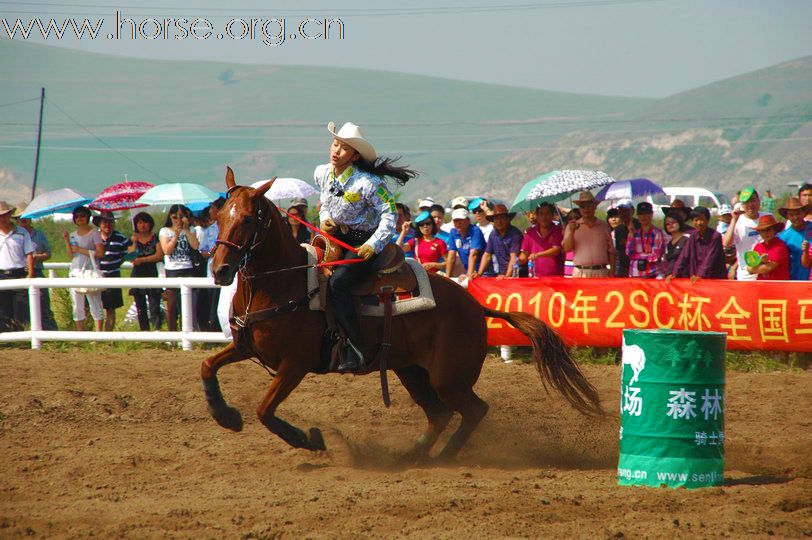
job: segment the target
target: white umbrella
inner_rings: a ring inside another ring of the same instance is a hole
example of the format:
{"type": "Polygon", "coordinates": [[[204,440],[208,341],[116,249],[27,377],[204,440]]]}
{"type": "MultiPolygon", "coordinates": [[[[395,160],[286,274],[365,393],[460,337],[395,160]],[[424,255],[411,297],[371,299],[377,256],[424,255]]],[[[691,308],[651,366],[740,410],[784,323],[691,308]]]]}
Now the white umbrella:
{"type": "MultiPolygon", "coordinates": [[[[297,178],[277,178],[271,188],[265,193],[265,197],[273,201],[296,198],[306,198],[319,192],[311,185],[297,178]]],[[[251,188],[258,188],[270,180],[262,180],[251,184],[251,188]]]]}
{"type": "Polygon", "coordinates": [[[42,193],[34,198],[26,208],[21,217],[34,219],[59,212],[71,211],[77,207],[90,202],[94,199],[85,194],[70,188],[62,188],[55,190],[42,193]]]}

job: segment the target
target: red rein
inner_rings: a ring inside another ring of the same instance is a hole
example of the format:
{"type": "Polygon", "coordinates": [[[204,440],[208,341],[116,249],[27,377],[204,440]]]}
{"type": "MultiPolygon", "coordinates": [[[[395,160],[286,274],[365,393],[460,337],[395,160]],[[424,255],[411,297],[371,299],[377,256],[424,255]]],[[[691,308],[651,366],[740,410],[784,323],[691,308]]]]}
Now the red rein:
{"type": "MultiPolygon", "coordinates": [[[[279,207],[277,207],[279,211],[298,222],[302,225],[315,232],[315,233],[323,235],[331,241],[348,250],[354,253],[358,253],[358,249],[351,246],[335,238],[324,231],[317,228],[311,224],[301,219],[294,215],[289,214],[287,211],[279,207]]],[[[359,258],[355,259],[344,259],[328,262],[323,262],[316,265],[318,267],[338,266],[338,265],[358,263],[363,261],[365,259],[359,258]]]]}

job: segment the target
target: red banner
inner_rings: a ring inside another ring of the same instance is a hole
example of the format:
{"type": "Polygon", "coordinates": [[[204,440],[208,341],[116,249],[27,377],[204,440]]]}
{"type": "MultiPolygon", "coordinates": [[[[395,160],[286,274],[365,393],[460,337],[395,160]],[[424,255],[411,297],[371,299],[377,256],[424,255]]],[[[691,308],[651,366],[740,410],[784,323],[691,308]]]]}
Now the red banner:
{"type": "MultiPolygon", "coordinates": [[[[484,306],[501,311],[520,311],[532,314],[554,328],[569,345],[620,347],[623,328],[655,329],[664,328],[685,330],[726,332],[728,349],[812,351],[812,282],[790,281],[765,281],[751,282],[720,280],[700,280],[693,285],[688,279],[672,280],[668,285],[663,280],[538,278],[509,279],[479,278],[468,284],[468,291],[484,306]]],[[[502,319],[487,318],[488,345],[529,345],[527,338],[502,319]]]]}

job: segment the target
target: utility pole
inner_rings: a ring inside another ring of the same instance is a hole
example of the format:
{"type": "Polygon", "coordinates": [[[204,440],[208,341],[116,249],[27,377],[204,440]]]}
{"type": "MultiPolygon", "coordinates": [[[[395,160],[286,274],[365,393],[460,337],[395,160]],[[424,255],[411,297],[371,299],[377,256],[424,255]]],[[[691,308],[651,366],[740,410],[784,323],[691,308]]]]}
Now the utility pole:
{"type": "Polygon", "coordinates": [[[41,144],[42,134],[43,112],[44,107],[45,91],[44,86],[41,89],[41,97],[39,119],[39,123],[37,145],[36,151],[34,172],[31,195],[31,199],[33,199],[35,195],[38,173],[39,160],[41,144]]]}

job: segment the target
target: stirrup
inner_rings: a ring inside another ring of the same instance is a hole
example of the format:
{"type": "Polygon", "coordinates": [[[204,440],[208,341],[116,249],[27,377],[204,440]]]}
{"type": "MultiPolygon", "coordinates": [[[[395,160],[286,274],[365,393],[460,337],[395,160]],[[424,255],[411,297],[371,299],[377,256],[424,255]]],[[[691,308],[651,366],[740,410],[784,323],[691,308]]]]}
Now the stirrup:
{"type": "Polygon", "coordinates": [[[359,349],[348,339],[346,342],[346,348],[344,360],[338,367],[337,370],[341,373],[355,372],[363,368],[365,363],[363,355],[359,349]]]}

